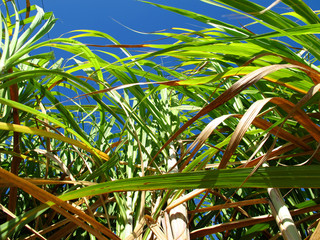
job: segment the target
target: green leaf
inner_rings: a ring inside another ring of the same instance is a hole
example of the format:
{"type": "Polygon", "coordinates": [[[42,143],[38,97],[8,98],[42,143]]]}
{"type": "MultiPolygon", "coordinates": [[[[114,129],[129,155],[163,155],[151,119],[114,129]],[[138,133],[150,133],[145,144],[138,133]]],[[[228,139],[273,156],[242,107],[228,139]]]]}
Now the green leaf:
{"type": "MultiPolygon", "coordinates": [[[[158,175],[127,179],[97,184],[97,185],[87,187],[62,195],[60,198],[64,200],[68,200],[88,196],[92,196],[107,193],[121,191],[138,191],[166,189],[189,189],[212,188],[238,188],[252,171],[252,167],[248,169],[229,169],[205,171],[182,173],[158,175]]],[[[247,188],[320,188],[320,175],[318,174],[320,170],[320,166],[304,166],[302,167],[276,167],[260,168],[246,181],[242,187],[247,188]]]]}

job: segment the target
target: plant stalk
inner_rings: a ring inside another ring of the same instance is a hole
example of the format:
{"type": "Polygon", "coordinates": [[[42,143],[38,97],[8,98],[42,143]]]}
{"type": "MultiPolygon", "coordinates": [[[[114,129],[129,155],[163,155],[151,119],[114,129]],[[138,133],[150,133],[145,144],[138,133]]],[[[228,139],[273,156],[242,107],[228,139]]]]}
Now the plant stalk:
{"type": "MultiPolygon", "coordinates": [[[[15,214],[16,210],[17,196],[17,188],[15,187],[11,187],[10,190],[8,209],[13,213],[15,214]]],[[[13,135],[13,151],[19,155],[20,153],[20,133],[18,132],[14,132],[13,135]]],[[[11,167],[11,172],[16,175],[18,175],[19,170],[19,166],[21,162],[21,158],[15,155],[14,155],[12,160],[11,167]]],[[[19,102],[19,92],[18,85],[16,84],[14,84],[9,87],[10,92],[10,96],[11,100],[18,102],[19,102]]],[[[13,119],[13,123],[16,124],[20,125],[20,121],[18,109],[14,108],[12,108],[13,119]]],[[[9,69],[8,73],[12,73],[14,71],[11,69],[9,69]]],[[[8,219],[11,219],[10,215],[9,217],[8,215],[8,219]]]]}

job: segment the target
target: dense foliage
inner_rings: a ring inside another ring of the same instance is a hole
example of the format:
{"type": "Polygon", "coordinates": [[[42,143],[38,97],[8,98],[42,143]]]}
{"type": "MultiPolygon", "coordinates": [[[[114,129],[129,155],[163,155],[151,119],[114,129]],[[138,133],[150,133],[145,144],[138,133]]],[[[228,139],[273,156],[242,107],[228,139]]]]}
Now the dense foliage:
{"type": "Polygon", "coordinates": [[[90,30],[75,30],[70,38],[42,39],[54,26],[55,20],[53,13],[46,13],[39,7],[26,0],[26,7],[20,11],[14,1],[3,1],[1,8],[0,106],[1,110],[0,121],[0,229],[1,239],[233,239],[306,238],[316,231],[319,216],[320,156],[318,152],[320,139],[319,114],[319,48],[320,18],[301,0],[281,0],[290,11],[281,14],[247,0],[201,0],[209,4],[224,8],[251,19],[252,23],[244,27],[239,27],[189,11],[152,3],[144,2],[208,24],[203,30],[179,29],[153,34],[172,38],[172,44],[122,45],[106,33],[90,30]],[[158,64],[161,57],[174,58],[173,65],[158,64]],[[108,40],[111,44],[102,46],[94,44],[98,37],[108,40]],[[132,47],[141,48],[146,53],[134,55],[129,51],[132,47]],[[125,57],[118,56],[111,51],[115,47],[121,49],[125,57]],[[261,25],[264,32],[252,32],[250,28],[259,29],[256,25],[261,25]],[[62,51],[65,59],[55,57],[56,53],[62,51]],[[83,44],[83,39],[91,40],[93,44],[83,44]]]}

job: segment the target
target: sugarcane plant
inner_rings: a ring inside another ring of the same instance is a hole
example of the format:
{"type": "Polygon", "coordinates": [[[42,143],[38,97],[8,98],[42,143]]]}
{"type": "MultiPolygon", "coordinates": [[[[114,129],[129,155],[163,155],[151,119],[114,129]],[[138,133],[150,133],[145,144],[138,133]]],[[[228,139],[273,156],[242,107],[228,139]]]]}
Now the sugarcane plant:
{"type": "Polygon", "coordinates": [[[0,118],[0,229],[1,239],[258,239],[280,238],[289,239],[316,238],[319,203],[319,102],[320,75],[318,66],[320,42],[317,36],[320,32],[320,20],[317,13],[302,1],[284,0],[274,2],[284,4],[289,11],[279,14],[275,5],[261,6],[249,0],[201,0],[211,7],[220,7],[244,16],[248,23],[244,26],[237,26],[190,11],[148,2],[144,2],[204,23],[206,27],[199,29],[173,28],[164,32],[153,32],[156,38],[169,38],[173,43],[129,45],[120,43],[108,34],[92,30],[76,30],[60,38],[48,39],[43,37],[53,28],[56,20],[53,13],[45,13],[42,8],[26,0],[24,9],[20,10],[15,2],[2,0],[1,10],[0,107],[2,111],[0,118]],[[129,51],[134,47],[144,51],[137,55],[129,51]],[[121,49],[121,53],[113,53],[114,48],[121,49]],[[105,41],[105,45],[96,44],[101,39],[105,41]]]}

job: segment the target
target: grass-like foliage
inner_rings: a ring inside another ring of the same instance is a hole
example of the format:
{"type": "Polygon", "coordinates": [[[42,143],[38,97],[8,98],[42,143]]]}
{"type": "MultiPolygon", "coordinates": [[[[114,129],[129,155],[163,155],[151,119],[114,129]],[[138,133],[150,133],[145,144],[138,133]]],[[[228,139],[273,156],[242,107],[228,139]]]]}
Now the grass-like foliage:
{"type": "Polygon", "coordinates": [[[320,20],[317,14],[301,0],[281,0],[289,12],[278,14],[271,6],[267,8],[247,0],[201,0],[214,7],[221,7],[250,19],[251,23],[243,27],[233,25],[189,11],[147,2],[161,8],[207,24],[207,28],[194,30],[179,28],[153,34],[171,39],[171,44],[124,45],[105,33],[89,30],[75,30],[69,37],[46,40],[42,39],[53,27],[56,19],[52,13],[48,13],[26,0],[24,9],[17,9],[16,1],[3,1],[1,7],[0,42],[0,214],[0,239],[254,239],[275,239],[281,235],[284,239],[316,239],[320,205],[319,105],[320,73],[318,66],[320,58],[320,41],[317,36],[320,32],[320,20]],[[139,48],[144,53],[132,55],[130,49],[139,48]],[[110,42],[107,46],[94,43],[99,39],[110,42]],[[114,48],[122,49],[122,56],[112,53],[114,48]],[[170,64],[159,64],[161,58],[170,59],[170,64]],[[65,59],[54,57],[62,52],[65,59]]]}

